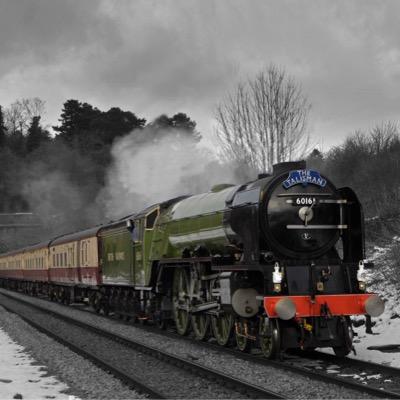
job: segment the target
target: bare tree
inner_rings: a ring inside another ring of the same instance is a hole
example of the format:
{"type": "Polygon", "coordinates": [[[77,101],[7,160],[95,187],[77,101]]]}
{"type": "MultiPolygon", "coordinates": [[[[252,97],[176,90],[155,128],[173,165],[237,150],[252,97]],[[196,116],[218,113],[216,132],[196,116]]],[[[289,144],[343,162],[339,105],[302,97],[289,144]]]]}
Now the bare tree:
{"type": "Polygon", "coordinates": [[[22,132],[27,122],[26,118],[24,115],[22,106],[20,102],[16,101],[9,106],[5,111],[4,116],[5,114],[5,124],[9,133],[13,135],[18,131],[22,132]]]}
{"type": "Polygon", "coordinates": [[[239,84],[234,92],[228,95],[222,103],[216,108],[216,118],[217,122],[216,133],[222,147],[222,154],[225,158],[247,163],[252,167],[260,171],[270,171],[273,163],[292,160],[304,156],[309,149],[309,136],[306,130],[306,124],[310,105],[300,86],[296,84],[293,78],[286,75],[285,71],[271,64],[269,67],[259,73],[254,79],[239,84]]]}
{"type": "Polygon", "coordinates": [[[33,97],[35,98],[25,98],[20,100],[21,103],[24,111],[27,116],[30,120],[34,118],[35,117],[42,117],[45,111],[45,101],[44,101],[37,97],[33,97]]]}
{"type": "Polygon", "coordinates": [[[15,134],[18,131],[23,134],[27,131],[31,122],[34,117],[40,117],[44,115],[45,109],[45,102],[39,98],[35,97],[36,98],[24,98],[16,101],[9,106],[5,111],[5,124],[11,134],[15,134]]]}

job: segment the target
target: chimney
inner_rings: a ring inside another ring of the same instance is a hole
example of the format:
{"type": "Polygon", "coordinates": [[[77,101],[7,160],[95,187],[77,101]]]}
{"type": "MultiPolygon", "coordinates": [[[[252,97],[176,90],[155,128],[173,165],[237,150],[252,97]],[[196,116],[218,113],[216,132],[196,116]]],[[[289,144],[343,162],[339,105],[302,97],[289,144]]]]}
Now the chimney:
{"type": "Polygon", "coordinates": [[[293,170],[304,169],[306,169],[306,163],[305,159],[300,161],[288,162],[283,162],[276,164],[273,165],[273,175],[275,176],[280,175],[293,170]]]}

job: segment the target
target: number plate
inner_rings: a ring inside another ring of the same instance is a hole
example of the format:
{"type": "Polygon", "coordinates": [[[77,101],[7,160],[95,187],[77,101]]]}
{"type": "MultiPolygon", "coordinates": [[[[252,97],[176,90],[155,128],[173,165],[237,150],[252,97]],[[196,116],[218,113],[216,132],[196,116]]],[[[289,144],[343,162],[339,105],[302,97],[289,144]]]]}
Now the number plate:
{"type": "Polygon", "coordinates": [[[304,196],[300,197],[297,197],[293,199],[293,205],[300,206],[310,206],[318,203],[318,199],[314,197],[304,196]]]}

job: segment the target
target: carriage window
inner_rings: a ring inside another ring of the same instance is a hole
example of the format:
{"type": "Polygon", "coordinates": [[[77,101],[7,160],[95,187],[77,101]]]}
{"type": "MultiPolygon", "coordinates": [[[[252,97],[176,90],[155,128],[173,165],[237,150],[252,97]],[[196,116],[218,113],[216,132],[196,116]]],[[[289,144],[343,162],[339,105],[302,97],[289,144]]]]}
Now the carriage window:
{"type": "Polygon", "coordinates": [[[146,217],[146,229],[152,229],[154,226],[155,221],[158,215],[158,209],[157,209],[152,212],[146,217]]]}
{"type": "Polygon", "coordinates": [[[68,253],[64,252],[64,266],[65,266],[69,265],[67,263],[67,254],[68,253]]]}

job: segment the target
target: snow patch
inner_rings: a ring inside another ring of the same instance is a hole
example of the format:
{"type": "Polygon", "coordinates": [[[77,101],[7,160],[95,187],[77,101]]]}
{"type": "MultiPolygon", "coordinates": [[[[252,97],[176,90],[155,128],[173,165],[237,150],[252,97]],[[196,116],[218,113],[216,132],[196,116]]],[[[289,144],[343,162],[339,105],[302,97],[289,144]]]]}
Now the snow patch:
{"type": "Polygon", "coordinates": [[[78,398],[62,393],[68,389],[67,385],[59,381],[54,376],[47,376],[46,368],[39,365],[32,365],[35,361],[30,355],[24,352],[24,348],[16,343],[0,328],[0,352],[1,356],[0,371],[0,398],[5,399],[10,399],[17,398],[25,400],[50,399],[59,400],[78,400],[78,398]]]}
{"type": "Polygon", "coordinates": [[[400,282],[393,278],[400,273],[394,269],[400,268],[400,259],[398,260],[393,258],[392,250],[399,246],[400,239],[400,235],[396,235],[392,239],[385,247],[374,246],[369,259],[374,262],[375,268],[368,271],[368,280],[371,282],[369,290],[378,294],[385,300],[385,311],[380,317],[371,319],[377,324],[372,328],[373,334],[365,334],[365,324],[354,328],[358,336],[355,342],[356,355],[348,356],[400,368],[400,351],[386,352],[375,349],[368,349],[368,347],[389,345],[390,344],[400,344],[400,282]]]}

